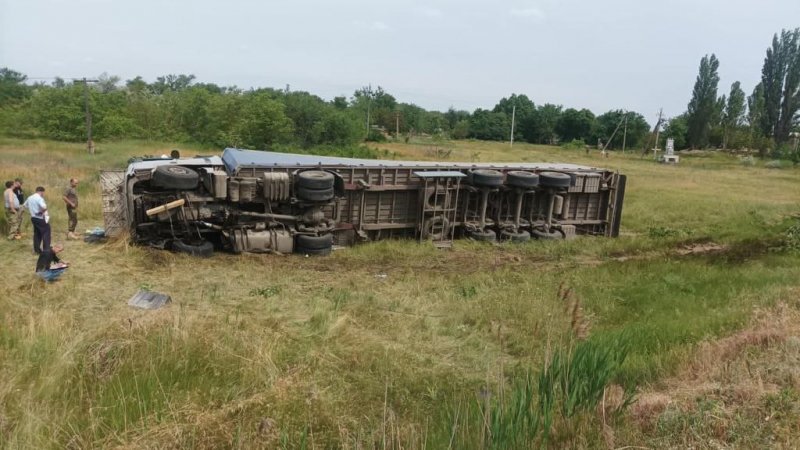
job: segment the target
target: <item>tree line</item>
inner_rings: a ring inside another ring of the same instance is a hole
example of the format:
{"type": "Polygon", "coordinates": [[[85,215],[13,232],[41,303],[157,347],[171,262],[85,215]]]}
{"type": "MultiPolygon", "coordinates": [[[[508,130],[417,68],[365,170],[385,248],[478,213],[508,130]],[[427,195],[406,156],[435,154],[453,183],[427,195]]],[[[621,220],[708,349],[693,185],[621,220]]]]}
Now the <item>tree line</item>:
{"type": "MultiPolygon", "coordinates": [[[[597,116],[588,109],[565,108],[551,103],[538,104],[522,93],[503,98],[491,109],[430,111],[413,104],[400,102],[381,87],[357,89],[350,97],[340,96],[328,101],[307,92],[268,88],[246,89],[200,82],[192,75],[164,75],[149,83],[139,76],[123,82],[116,76],[101,75],[88,89],[96,139],[137,139],[194,142],[220,147],[233,146],[265,149],[283,146],[303,149],[325,147],[355,148],[364,140],[379,141],[393,136],[396,140],[419,134],[445,138],[509,141],[513,120],[514,140],[540,144],[607,145],[612,149],[644,146],[650,140],[650,127],[642,115],[631,111],[613,110],[597,116]]],[[[718,95],[720,62],[714,54],[703,56],[687,111],[667,121],[662,138],[673,137],[676,148],[757,148],[763,156],[799,159],[792,138],[800,123],[800,28],[776,34],[766,53],[760,81],[747,97],[739,81],[733,83],[726,95],[718,95]]],[[[49,83],[30,83],[25,74],[4,67],[0,71],[0,134],[45,137],[58,140],[79,141],[86,139],[84,83],[57,78],[49,83]]]]}
{"type": "Polygon", "coordinates": [[[751,95],[746,95],[739,81],[733,82],[727,95],[718,96],[719,70],[720,60],[713,54],[704,56],[701,60],[691,99],[685,113],[671,119],[666,126],[665,135],[673,137],[677,148],[744,148],[757,149],[761,155],[785,159],[800,160],[795,140],[800,123],[800,35],[800,28],[792,30],[784,30],[774,35],[771,45],[767,48],[760,80],[753,89],[751,95]]]}
{"type": "MultiPolygon", "coordinates": [[[[194,75],[164,75],[149,83],[139,76],[123,82],[119,77],[104,75],[88,86],[88,96],[93,122],[93,134],[96,139],[123,139],[170,140],[201,143],[220,147],[231,146],[266,148],[283,145],[299,148],[326,146],[353,146],[365,140],[379,141],[393,136],[398,138],[422,134],[446,138],[509,141],[513,114],[516,141],[547,144],[577,141],[589,143],[608,140],[621,123],[625,120],[627,133],[620,130],[609,144],[610,148],[621,148],[624,139],[629,147],[640,146],[650,127],[639,113],[616,110],[597,116],[587,109],[564,108],[560,105],[546,104],[537,105],[525,95],[514,94],[501,100],[491,109],[430,111],[413,104],[400,102],[382,88],[365,87],[355,91],[351,97],[340,96],[328,101],[307,92],[262,88],[245,90],[235,87],[199,82],[194,75]]],[[[86,140],[86,127],[84,115],[85,87],[81,80],[68,81],[58,78],[48,83],[40,82],[30,83],[25,74],[4,67],[0,71],[0,133],[19,136],[38,136],[67,141],[86,140]]]]}

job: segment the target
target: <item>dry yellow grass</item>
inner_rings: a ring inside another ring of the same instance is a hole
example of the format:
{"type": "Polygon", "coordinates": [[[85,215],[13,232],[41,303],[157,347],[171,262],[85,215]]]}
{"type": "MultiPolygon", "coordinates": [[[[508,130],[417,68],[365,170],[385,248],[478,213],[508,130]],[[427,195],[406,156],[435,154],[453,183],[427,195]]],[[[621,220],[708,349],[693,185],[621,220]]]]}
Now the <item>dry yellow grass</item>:
{"type": "MultiPolygon", "coordinates": [[[[456,142],[450,159],[565,161],[619,168],[630,176],[623,226],[624,237],[616,240],[582,239],[568,243],[487,246],[460,241],[449,253],[411,242],[384,242],[343,250],[326,259],[221,254],[205,261],[116,242],[101,246],[66,241],[65,258],[74,263],[61,282],[45,285],[35,278],[29,240],[0,243],[0,258],[9,269],[0,274],[0,444],[12,448],[114,447],[369,448],[440,448],[431,433],[460,400],[497,387],[528,369],[537,370],[546,354],[566,339],[573,319],[557,296],[559,284],[571,286],[581,300],[581,327],[591,327],[591,338],[605,339],[626,330],[639,340],[620,383],[652,382],[676,372],[694,351],[694,344],[731,333],[746,324],[754,306],[772,305],[799,282],[798,256],[760,251],[743,260],[727,258],[753,239],[775,240],[800,198],[799,171],[743,167],[729,157],[689,158],[679,167],[661,166],[634,156],[605,159],[548,147],[456,142]],[[126,300],[142,287],[170,294],[174,303],[160,311],[139,311],[127,307],[126,300]],[[719,255],[681,254],[677,250],[698,239],[717,243],[726,250],[719,255]]],[[[116,143],[101,145],[95,158],[84,154],[80,144],[0,140],[4,177],[24,176],[28,193],[39,183],[55,194],[72,175],[81,178],[81,230],[102,224],[96,172],[100,167],[123,166],[128,155],[165,153],[172,144],[116,143]]],[[[54,234],[64,236],[67,215],[52,194],[54,234]]],[[[395,145],[390,149],[406,158],[429,158],[424,147],[395,145]]],[[[633,445],[648,435],[616,430],[616,445],[633,445]]],[[[602,443],[602,430],[589,427],[575,443],[602,443]]]]}

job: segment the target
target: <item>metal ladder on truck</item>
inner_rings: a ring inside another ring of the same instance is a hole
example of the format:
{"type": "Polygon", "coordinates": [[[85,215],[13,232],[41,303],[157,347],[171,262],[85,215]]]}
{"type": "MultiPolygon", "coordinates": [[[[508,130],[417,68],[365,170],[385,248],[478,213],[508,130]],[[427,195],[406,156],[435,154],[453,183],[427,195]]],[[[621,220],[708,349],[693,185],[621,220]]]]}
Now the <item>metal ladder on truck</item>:
{"type": "Polygon", "coordinates": [[[423,180],[423,188],[420,192],[420,210],[417,226],[417,236],[419,241],[431,241],[436,248],[451,248],[454,236],[459,196],[461,184],[461,179],[467,177],[464,173],[457,171],[420,171],[412,173],[423,180]]]}

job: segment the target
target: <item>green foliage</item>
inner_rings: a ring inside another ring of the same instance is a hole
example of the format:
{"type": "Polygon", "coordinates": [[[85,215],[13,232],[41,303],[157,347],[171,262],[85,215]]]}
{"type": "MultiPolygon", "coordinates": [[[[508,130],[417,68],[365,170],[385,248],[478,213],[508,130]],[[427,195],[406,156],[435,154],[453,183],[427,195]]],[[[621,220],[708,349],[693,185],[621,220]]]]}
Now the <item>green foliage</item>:
{"type": "Polygon", "coordinates": [[[663,133],[664,139],[670,138],[674,139],[674,147],[677,149],[684,149],[688,147],[688,119],[686,113],[673,118],[668,121],[663,133]]]}
{"type": "Polygon", "coordinates": [[[644,141],[650,129],[649,125],[641,114],[634,112],[619,110],[609,111],[597,117],[594,135],[590,142],[596,142],[598,138],[603,142],[608,144],[608,149],[619,149],[623,147],[623,139],[627,148],[634,148],[639,147],[644,144],[644,141]],[[627,118],[627,135],[625,135],[625,130],[626,116],[627,118]],[[612,134],[615,136],[611,139],[612,134]]]}
{"type": "Polygon", "coordinates": [[[727,148],[729,143],[735,136],[743,122],[745,114],[745,104],[746,100],[744,91],[741,89],[740,82],[736,81],[731,86],[730,93],[727,99],[727,103],[722,118],[722,124],[724,136],[723,139],[723,148],[727,148]]]}
{"type": "MultiPolygon", "coordinates": [[[[526,374],[513,381],[507,390],[502,390],[495,395],[487,389],[482,390],[478,399],[464,402],[448,411],[438,425],[447,425],[432,438],[434,442],[448,442],[452,448],[512,449],[545,446],[549,441],[552,430],[557,422],[569,425],[579,414],[590,413],[602,399],[605,389],[618,374],[629,352],[630,344],[629,339],[617,337],[603,342],[591,340],[579,342],[575,345],[556,351],[538,375],[526,374]]],[[[628,405],[632,397],[628,396],[622,406],[628,405]]]]}
{"type": "Polygon", "coordinates": [[[585,141],[591,139],[595,120],[594,114],[587,109],[577,110],[570,107],[561,114],[555,126],[555,130],[561,141],[571,141],[576,139],[580,139],[585,141]]]}
{"type": "Polygon", "coordinates": [[[584,140],[580,139],[573,139],[572,141],[561,143],[561,147],[565,149],[570,149],[574,150],[578,149],[582,150],[586,147],[586,143],[584,140]]]}
{"type": "Polygon", "coordinates": [[[715,55],[706,55],[701,60],[699,71],[694,87],[691,101],[688,106],[687,117],[687,144],[694,148],[705,148],[709,143],[709,136],[715,114],[719,114],[720,109],[717,97],[717,90],[719,79],[718,70],[719,62],[715,55]]]}
{"type": "Polygon", "coordinates": [[[494,112],[478,108],[472,115],[469,122],[469,130],[468,137],[482,140],[507,141],[510,136],[510,117],[504,112],[494,112]]]}
{"type": "Polygon", "coordinates": [[[371,142],[386,142],[386,138],[384,134],[379,130],[373,129],[371,129],[368,134],[365,140],[371,142]]]}
{"type": "Polygon", "coordinates": [[[797,114],[800,109],[800,27],[793,30],[782,30],[780,36],[774,35],[771,47],[767,49],[762,70],[761,84],[763,91],[763,117],[760,122],[762,135],[773,137],[777,144],[788,142],[790,133],[796,124],[797,114]]]}
{"type": "Polygon", "coordinates": [[[24,84],[27,78],[24,74],[17,72],[5,67],[0,68],[0,105],[10,105],[18,103],[24,100],[30,95],[30,88],[24,84]]]}
{"type": "Polygon", "coordinates": [[[258,288],[251,289],[249,293],[252,296],[256,296],[260,297],[267,298],[273,297],[281,293],[281,287],[276,285],[272,285],[274,286],[269,286],[258,288]]]}

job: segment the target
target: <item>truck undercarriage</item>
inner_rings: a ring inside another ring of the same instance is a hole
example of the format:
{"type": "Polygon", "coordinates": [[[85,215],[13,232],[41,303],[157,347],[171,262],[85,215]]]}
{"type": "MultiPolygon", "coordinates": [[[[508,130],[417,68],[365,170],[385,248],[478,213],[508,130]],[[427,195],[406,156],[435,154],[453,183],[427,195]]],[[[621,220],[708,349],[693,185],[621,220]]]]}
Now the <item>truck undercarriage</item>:
{"type": "Polygon", "coordinates": [[[488,241],[503,240],[521,242],[531,239],[566,239],[579,235],[618,236],[626,177],[604,169],[566,164],[485,164],[367,160],[275,153],[228,148],[220,156],[132,161],[126,171],[106,171],[101,174],[106,232],[112,234],[128,231],[135,243],[205,256],[216,250],[236,252],[268,252],[328,255],[334,245],[348,245],[394,237],[418,238],[446,248],[457,237],[488,241]]]}

